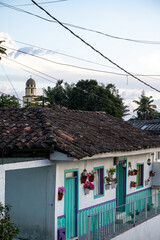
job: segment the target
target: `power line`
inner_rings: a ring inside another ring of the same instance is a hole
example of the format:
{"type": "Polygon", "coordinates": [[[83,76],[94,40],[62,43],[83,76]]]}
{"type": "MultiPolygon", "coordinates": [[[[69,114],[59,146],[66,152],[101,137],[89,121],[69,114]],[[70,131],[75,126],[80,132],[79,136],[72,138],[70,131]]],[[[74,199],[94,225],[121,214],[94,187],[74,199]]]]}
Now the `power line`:
{"type": "Polygon", "coordinates": [[[106,71],[97,69],[88,68],[74,65],[70,64],[62,63],[51,60],[48,59],[37,55],[25,52],[26,51],[19,50],[5,46],[7,48],[15,51],[20,52],[24,54],[28,55],[44,60],[49,62],[52,63],[64,66],[75,68],[81,69],[89,71],[97,72],[102,73],[112,74],[117,75],[126,76],[126,74],[113,72],[106,71]]]}
{"type": "MultiPolygon", "coordinates": [[[[62,65],[70,67],[72,67],[85,70],[97,72],[101,73],[117,75],[122,76],[127,76],[128,78],[128,75],[126,74],[114,72],[107,71],[96,69],[88,68],[74,65],[70,64],[62,63],[58,62],[42,57],[39,56],[35,54],[28,53],[24,51],[20,50],[5,46],[8,49],[10,49],[14,51],[20,52],[24,54],[38,58],[55,64],[62,65]]],[[[144,77],[148,77],[153,79],[157,79],[152,77],[160,77],[160,74],[141,74],[131,73],[138,77],[139,76],[144,77]]],[[[117,71],[117,68],[113,68],[116,69],[117,71]]],[[[87,59],[86,61],[88,62],[87,59]]],[[[49,49],[48,51],[50,51],[49,49]]],[[[105,64],[104,66],[106,66],[105,64]]]]}
{"type": "MultiPolygon", "coordinates": [[[[77,28],[83,30],[95,33],[111,38],[119,40],[122,40],[132,42],[144,44],[160,45],[160,41],[148,40],[140,40],[128,38],[121,37],[109,34],[99,31],[96,30],[83,27],[72,24],[67,23],[63,22],[62,21],[63,25],[68,26],[73,28],[77,28]]],[[[20,8],[18,8],[14,6],[0,2],[1,5],[17,11],[25,13],[36,17],[49,22],[56,23],[56,21],[50,20],[46,18],[42,17],[41,16],[27,11],[20,8]]]]}
{"type": "MultiPolygon", "coordinates": [[[[41,5],[46,4],[54,3],[68,1],[66,0],[55,0],[55,1],[41,2],[37,3],[41,5]]],[[[30,6],[35,4],[31,3],[29,4],[23,4],[13,5],[14,7],[21,6],[30,6]]],[[[5,6],[0,6],[0,7],[4,7],[5,6]]]]}
{"type": "MultiPolygon", "coordinates": [[[[26,67],[27,68],[40,73],[43,74],[43,73],[35,69],[29,67],[23,64],[19,63],[18,62],[13,60],[6,57],[5,58],[12,61],[17,64],[19,64],[26,67]]],[[[92,92],[92,93],[93,96],[94,94],[94,96],[99,98],[103,100],[108,103],[108,100],[107,99],[100,96],[92,92]]],[[[34,75],[37,75],[39,77],[43,78],[43,79],[56,84],[59,80],[60,79],[55,79],[58,81],[56,82],[55,82],[51,80],[45,78],[34,73],[34,75]]],[[[87,94],[91,93],[91,92],[88,91],[80,88],[81,87],[76,87],[76,88],[86,94],[87,94]]],[[[22,68],[19,69],[23,69],[21,70],[28,72],[30,73],[30,72],[22,68]]],[[[45,73],[44,75],[46,75],[45,73]]],[[[47,76],[49,76],[48,74],[47,76]]]]}
{"type": "Polygon", "coordinates": [[[13,89],[18,99],[19,99],[18,93],[17,93],[15,88],[14,87],[14,86],[8,76],[1,62],[0,62],[2,69],[5,75],[13,89]]]}
{"type": "Polygon", "coordinates": [[[57,19],[50,14],[50,13],[40,6],[33,0],[31,0],[34,4],[42,10],[49,16],[53,19],[59,24],[73,35],[90,48],[95,52],[97,53],[104,58],[117,67],[123,71],[128,75],[129,75],[145,85],[160,93],[160,90],[157,89],[149,84],[145,83],[144,81],[139,78],[135,76],[134,75],[123,68],[116,63],[114,62],[98,50],[90,44],[83,39],[78,35],[76,34],[62,23],[57,19]]]}
{"type": "MultiPolygon", "coordinates": [[[[73,58],[73,59],[77,59],[85,62],[91,63],[102,66],[109,68],[116,69],[117,71],[117,68],[113,67],[103,64],[98,63],[93,61],[85,60],[87,59],[80,58],[70,55],[66,54],[51,50],[51,49],[44,48],[31,44],[16,40],[13,41],[14,40],[9,40],[14,42],[15,42],[29,46],[42,50],[43,50],[55,53],[61,55],[62,55],[73,58]]],[[[141,77],[148,77],[152,79],[157,80],[157,79],[153,77],[160,77],[160,74],[140,74],[134,73],[133,72],[134,76],[141,77]]],[[[128,75],[124,74],[120,74],[118,75],[123,75],[128,77],[128,75]]],[[[110,74],[112,74],[112,72],[107,72],[110,74]]],[[[7,39],[9,38],[5,38],[3,39],[7,39]]],[[[119,74],[117,73],[116,73],[117,75],[119,74]]],[[[16,51],[18,51],[17,49],[16,51]]]]}
{"type": "MultiPolygon", "coordinates": [[[[33,68],[27,66],[14,60],[7,57],[3,56],[4,58],[15,63],[27,68],[32,70],[33,71],[37,72],[43,75],[53,79],[57,81],[60,79],[58,79],[53,77],[47,74],[43,73],[40,71],[33,68]]],[[[52,81],[48,79],[48,81],[52,82],[54,81],[52,81]]]]}
{"type": "MultiPolygon", "coordinates": [[[[53,50],[41,47],[31,44],[16,40],[12,41],[14,40],[10,40],[10,41],[15,42],[29,46],[42,50],[48,51],[54,53],[54,54],[57,53],[56,54],[68,57],[82,61],[89,63],[95,64],[101,66],[109,68],[118,70],[117,68],[109,66],[105,64],[101,64],[97,62],[92,61],[77,57],[76,57],[72,55],[67,54],[59,52],[59,51],[57,52],[58,51],[53,51],[53,50]]],[[[6,37],[3,38],[8,40],[8,38],[4,38],[6,37]]]]}

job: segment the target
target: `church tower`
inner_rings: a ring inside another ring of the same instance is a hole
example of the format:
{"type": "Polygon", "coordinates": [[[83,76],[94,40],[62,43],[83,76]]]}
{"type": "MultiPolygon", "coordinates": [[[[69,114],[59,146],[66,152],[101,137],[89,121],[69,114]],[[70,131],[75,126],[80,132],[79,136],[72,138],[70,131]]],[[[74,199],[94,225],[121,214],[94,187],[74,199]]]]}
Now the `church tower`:
{"type": "Polygon", "coordinates": [[[26,85],[25,92],[25,96],[23,96],[23,107],[26,107],[30,105],[28,104],[35,103],[36,95],[36,84],[35,79],[34,81],[31,77],[27,80],[26,85]]]}

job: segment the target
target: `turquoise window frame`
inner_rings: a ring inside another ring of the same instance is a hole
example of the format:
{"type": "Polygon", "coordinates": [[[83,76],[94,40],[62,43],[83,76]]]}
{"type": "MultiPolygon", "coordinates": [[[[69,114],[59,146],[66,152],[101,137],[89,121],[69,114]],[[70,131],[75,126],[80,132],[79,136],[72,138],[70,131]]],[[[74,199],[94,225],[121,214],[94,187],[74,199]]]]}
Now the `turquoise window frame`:
{"type": "MultiPolygon", "coordinates": [[[[143,185],[139,186],[136,186],[136,189],[140,189],[144,187],[144,163],[137,163],[137,169],[139,165],[142,165],[143,167],[143,185]]],[[[136,177],[136,183],[138,179],[138,174],[136,177]]]]}
{"type": "MultiPolygon", "coordinates": [[[[93,193],[94,195],[94,199],[96,199],[104,196],[105,189],[104,182],[104,166],[98,166],[100,167],[96,167],[92,168],[95,170],[99,169],[103,169],[103,194],[97,195],[95,195],[95,189],[93,193]]],[[[94,180],[94,184],[95,186],[95,182],[94,180]]]]}
{"type": "MultiPolygon", "coordinates": [[[[64,170],[64,185],[66,188],[66,173],[71,172],[77,172],[77,212],[79,209],[79,169],[71,169],[67,170],[64,170]]],[[[64,213],[66,216],[66,200],[64,200],[64,213]]],[[[65,195],[64,196],[65,198],[65,195]]]]}

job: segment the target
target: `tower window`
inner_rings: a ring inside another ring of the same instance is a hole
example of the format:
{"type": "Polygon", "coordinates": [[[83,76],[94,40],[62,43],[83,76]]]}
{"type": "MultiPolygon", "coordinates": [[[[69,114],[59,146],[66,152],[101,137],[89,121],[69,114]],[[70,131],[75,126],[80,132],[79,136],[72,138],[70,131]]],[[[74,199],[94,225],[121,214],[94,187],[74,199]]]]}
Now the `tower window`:
{"type": "Polygon", "coordinates": [[[31,89],[31,93],[33,93],[33,89],[31,89]]]}

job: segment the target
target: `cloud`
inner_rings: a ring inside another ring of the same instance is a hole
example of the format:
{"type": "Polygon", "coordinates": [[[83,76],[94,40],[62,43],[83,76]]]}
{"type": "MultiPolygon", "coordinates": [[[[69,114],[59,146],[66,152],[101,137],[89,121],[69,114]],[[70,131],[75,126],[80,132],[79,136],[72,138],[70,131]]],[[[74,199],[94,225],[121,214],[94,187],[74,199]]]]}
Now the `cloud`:
{"type": "Polygon", "coordinates": [[[140,63],[147,72],[151,72],[150,71],[155,73],[160,74],[160,53],[153,53],[155,54],[145,55],[147,56],[142,56],[139,60],[140,63]]]}

